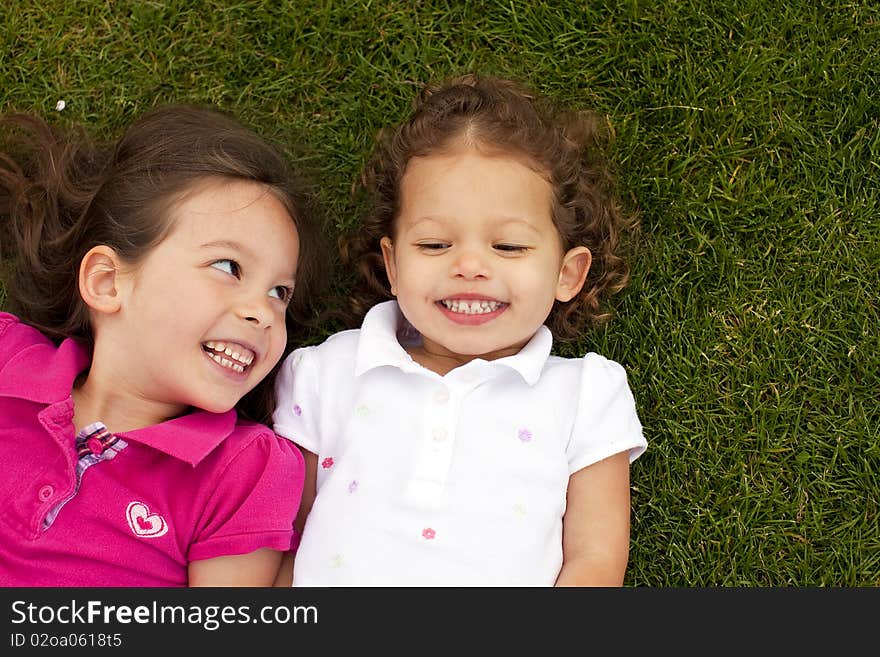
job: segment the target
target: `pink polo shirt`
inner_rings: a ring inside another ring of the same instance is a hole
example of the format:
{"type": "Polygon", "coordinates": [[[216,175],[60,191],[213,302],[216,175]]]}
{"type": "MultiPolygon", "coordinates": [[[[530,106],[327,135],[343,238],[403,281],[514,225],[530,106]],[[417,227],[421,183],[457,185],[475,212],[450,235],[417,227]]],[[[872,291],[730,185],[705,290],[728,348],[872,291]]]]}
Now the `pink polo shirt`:
{"type": "Polygon", "coordinates": [[[234,410],[221,414],[197,411],[161,424],[119,434],[113,447],[105,449],[99,441],[89,440],[77,455],[71,391],[75,377],[90,364],[88,348],[73,340],[65,340],[59,347],[12,315],[0,312],[0,449],[3,455],[0,470],[0,586],[186,586],[188,562],[226,555],[243,554],[265,547],[283,551],[290,549],[293,539],[292,524],[302,492],[304,472],[303,456],[294,445],[262,425],[238,420],[234,410]]]}

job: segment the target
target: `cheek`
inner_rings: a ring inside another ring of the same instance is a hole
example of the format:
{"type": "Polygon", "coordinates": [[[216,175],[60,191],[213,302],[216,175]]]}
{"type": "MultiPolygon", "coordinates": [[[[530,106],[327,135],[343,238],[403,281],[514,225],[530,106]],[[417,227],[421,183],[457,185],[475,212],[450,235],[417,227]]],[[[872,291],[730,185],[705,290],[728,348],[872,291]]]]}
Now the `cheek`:
{"type": "Polygon", "coordinates": [[[426,268],[419,263],[405,257],[398,256],[398,258],[393,262],[389,276],[389,281],[393,288],[395,294],[407,293],[418,290],[424,287],[426,281],[435,278],[426,274],[426,268]]]}
{"type": "MultiPolygon", "coordinates": [[[[273,332],[270,346],[269,359],[271,361],[269,369],[274,366],[281,357],[284,351],[287,340],[287,332],[285,327],[273,332]]],[[[282,324],[285,318],[281,318],[282,324]]]]}
{"type": "Polygon", "coordinates": [[[555,300],[558,281],[558,271],[554,269],[552,264],[548,263],[541,268],[532,268],[527,271],[518,272],[515,280],[511,281],[514,296],[519,297],[520,301],[529,300],[529,305],[532,310],[537,313],[549,312],[555,300]]]}
{"type": "Polygon", "coordinates": [[[554,270],[552,265],[547,262],[535,262],[532,266],[525,268],[517,268],[511,275],[511,284],[524,294],[534,295],[544,293],[547,289],[555,287],[558,277],[558,270],[554,270]]]}

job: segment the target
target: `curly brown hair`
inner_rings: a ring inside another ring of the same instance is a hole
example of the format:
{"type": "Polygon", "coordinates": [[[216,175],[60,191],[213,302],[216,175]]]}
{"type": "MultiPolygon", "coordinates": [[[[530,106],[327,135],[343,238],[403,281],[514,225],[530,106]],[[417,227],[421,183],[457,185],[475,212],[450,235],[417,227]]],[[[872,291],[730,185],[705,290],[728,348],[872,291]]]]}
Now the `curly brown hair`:
{"type": "MultiPolygon", "coordinates": [[[[133,122],[117,142],[101,142],[90,137],[82,128],[56,129],[38,116],[20,113],[0,117],[0,253],[10,269],[5,281],[8,309],[56,342],[73,337],[91,346],[93,338],[88,309],[80,296],[77,282],[79,264],[85,254],[96,245],[109,245],[128,263],[135,264],[166,236],[170,227],[169,209],[177,197],[209,177],[251,181],[264,185],[284,204],[298,231],[300,250],[294,295],[288,310],[288,340],[290,344],[309,329],[315,315],[312,305],[323,282],[324,248],[312,194],[305,193],[305,181],[296,176],[282,151],[236,119],[216,109],[190,104],[171,104],[151,109],[133,122]]],[[[244,417],[268,424],[274,407],[273,381],[276,369],[235,406],[244,417]]]]}
{"type": "Polygon", "coordinates": [[[359,318],[377,302],[392,298],[380,249],[380,238],[392,235],[400,205],[400,183],[412,158],[450,151],[463,141],[486,149],[522,157],[551,184],[554,194],[552,217],[566,250],[579,246],[588,246],[593,260],[582,292],[566,303],[556,301],[546,323],[557,339],[568,340],[577,337],[585,327],[598,325],[613,316],[606,303],[608,297],[622,290],[629,281],[629,268],[620,253],[623,236],[637,227],[636,214],[624,212],[614,189],[614,179],[601,148],[607,137],[602,118],[594,112],[563,109],[515,80],[468,74],[437,84],[429,84],[417,95],[411,115],[399,125],[381,130],[377,143],[361,174],[358,190],[366,193],[369,206],[363,222],[356,229],[342,235],[339,244],[342,262],[360,273],[349,300],[354,317],[359,318]]]}

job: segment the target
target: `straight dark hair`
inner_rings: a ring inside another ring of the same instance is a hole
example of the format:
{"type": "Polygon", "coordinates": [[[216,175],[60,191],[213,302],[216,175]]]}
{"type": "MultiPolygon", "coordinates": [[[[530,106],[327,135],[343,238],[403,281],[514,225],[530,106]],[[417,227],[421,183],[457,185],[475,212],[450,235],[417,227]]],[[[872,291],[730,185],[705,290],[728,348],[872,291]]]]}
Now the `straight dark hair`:
{"type": "MultiPolygon", "coordinates": [[[[294,294],[288,309],[288,344],[293,344],[310,330],[316,314],[314,304],[324,280],[321,274],[326,261],[316,206],[282,151],[229,115],[215,109],[191,104],[174,104],[156,107],[136,119],[116,142],[99,142],[79,128],[57,130],[40,117],[19,113],[0,117],[0,254],[11,266],[5,281],[8,309],[56,342],[72,337],[91,345],[93,341],[88,309],[79,294],[77,276],[81,260],[92,247],[106,244],[133,266],[166,237],[171,226],[168,209],[180,196],[209,178],[250,181],[266,186],[286,208],[299,233],[300,251],[294,294]]],[[[277,368],[235,406],[243,417],[269,424],[274,406],[273,380],[277,368]]]]}

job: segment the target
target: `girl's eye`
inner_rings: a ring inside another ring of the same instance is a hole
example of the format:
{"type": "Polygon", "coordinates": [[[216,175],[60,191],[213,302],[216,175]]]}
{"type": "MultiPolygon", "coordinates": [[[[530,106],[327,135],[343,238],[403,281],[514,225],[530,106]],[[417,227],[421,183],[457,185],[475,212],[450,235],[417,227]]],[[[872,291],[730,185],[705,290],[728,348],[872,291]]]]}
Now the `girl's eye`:
{"type": "Polygon", "coordinates": [[[416,245],[420,250],[437,251],[442,250],[448,248],[451,244],[444,242],[423,242],[416,245]]]}
{"type": "Polygon", "coordinates": [[[234,260],[226,259],[222,259],[211,263],[211,266],[238,278],[240,275],[240,266],[234,260]]]}
{"type": "Polygon", "coordinates": [[[280,285],[272,288],[269,293],[271,297],[272,296],[277,298],[286,303],[289,303],[292,298],[293,292],[293,288],[286,286],[280,285]]]}
{"type": "Polygon", "coordinates": [[[520,245],[510,244],[497,244],[493,246],[496,250],[509,253],[519,253],[527,251],[529,247],[520,245]]]}

